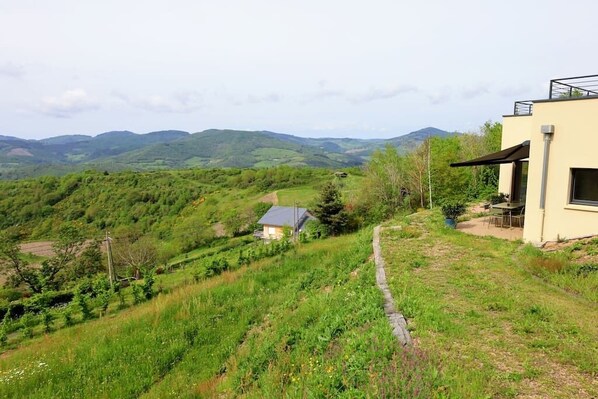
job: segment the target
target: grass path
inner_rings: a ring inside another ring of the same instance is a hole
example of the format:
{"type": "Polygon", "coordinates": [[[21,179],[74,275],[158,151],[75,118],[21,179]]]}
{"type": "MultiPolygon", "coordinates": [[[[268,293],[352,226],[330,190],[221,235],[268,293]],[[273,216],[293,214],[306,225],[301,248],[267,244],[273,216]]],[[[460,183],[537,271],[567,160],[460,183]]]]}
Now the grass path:
{"type": "Polygon", "coordinates": [[[404,313],[416,345],[429,353],[442,371],[443,396],[465,398],[496,397],[549,398],[598,398],[598,308],[595,303],[548,284],[532,276],[522,265],[521,244],[490,238],[475,237],[443,228],[441,221],[425,213],[403,221],[403,230],[384,230],[382,243],[390,287],[399,309],[404,313]]]}

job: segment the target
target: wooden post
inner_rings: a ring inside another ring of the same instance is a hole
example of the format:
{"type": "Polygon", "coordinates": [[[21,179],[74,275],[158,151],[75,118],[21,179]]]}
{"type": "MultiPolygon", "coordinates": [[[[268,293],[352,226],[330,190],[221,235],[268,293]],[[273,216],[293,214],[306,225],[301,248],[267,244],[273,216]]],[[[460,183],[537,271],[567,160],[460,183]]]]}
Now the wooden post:
{"type": "Polygon", "coordinates": [[[111,238],[109,237],[109,233],[110,232],[106,231],[106,245],[108,261],[108,272],[111,288],[114,288],[114,284],[116,279],[114,267],[113,262],[111,244],[111,238]]]}

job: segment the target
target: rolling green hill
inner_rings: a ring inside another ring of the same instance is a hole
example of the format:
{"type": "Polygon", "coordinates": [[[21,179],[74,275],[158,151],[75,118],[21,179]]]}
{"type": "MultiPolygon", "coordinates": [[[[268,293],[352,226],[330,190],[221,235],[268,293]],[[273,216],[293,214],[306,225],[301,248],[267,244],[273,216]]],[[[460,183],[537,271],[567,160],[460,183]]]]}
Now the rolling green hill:
{"type": "Polygon", "coordinates": [[[168,143],[158,144],[127,153],[111,158],[106,161],[120,164],[124,164],[143,169],[164,167],[175,168],[195,166],[208,167],[267,167],[285,164],[291,166],[337,167],[357,165],[361,163],[361,159],[349,155],[330,153],[315,147],[277,138],[262,132],[257,132],[226,130],[208,130],[203,132],[193,134],[183,139],[168,143]]]}
{"type": "Polygon", "coordinates": [[[358,165],[366,161],[373,152],[389,144],[398,147],[402,153],[415,147],[431,136],[445,136],[451,133],[434,128],[425,128],[403,136],[387,139],[317,138],[308,138],[265,131],[209,130],[192,134],[174,130],[138,134],[128,131],[105,132],[94,137],[82,135],[68,135],[39,140],[25,140],[7,136],[0,136],[0,178],[10,179],[43,175],[62,175],[67,173],[92,169],[112,171],[127,170],[149,170],[191,167],[267,167],[279,165],[328,167],[335,168],[358,165]]]}
{"type": "Polygon", "coordinates": [[[94,137],[81,135],[69,135],[40,140],[26,140],[4,136],[0,136],[0,178],[15,178],[33,176],[45,174],[62,174],[75,171],[89,169],[95,169],[91,162],[137,149],[157,143],[173,141],[188,136],[188,132],[176,131],[160,131],[141,135],[126,131],[104,133],[94,137]]]}

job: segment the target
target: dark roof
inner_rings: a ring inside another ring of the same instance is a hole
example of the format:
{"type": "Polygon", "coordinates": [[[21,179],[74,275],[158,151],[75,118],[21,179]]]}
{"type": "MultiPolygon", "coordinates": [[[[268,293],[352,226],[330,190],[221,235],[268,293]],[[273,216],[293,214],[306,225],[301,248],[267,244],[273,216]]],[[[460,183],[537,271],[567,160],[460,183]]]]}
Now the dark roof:
{"type": "Polygon", "coordinates": [[[511,163],[518,160],[529,158],[529,147],[530,143],[528,139],[522,143],[512,147],[507,148],[497,152],[493,153],[468,161],[457,163],[453,163],[449,166],[454,167],[496,164],[511,163]]]}
{"type": "Polygon", "coordinates": [[[306,218],[313,218],[306,208],[298,208],[278,206],[272,206],[268,211],[258,222],[258,224],[276,226],[293,226],[293,222],[299,222],[306,218]],[[294,216],[294,209],[296,213],[294,216]]]}

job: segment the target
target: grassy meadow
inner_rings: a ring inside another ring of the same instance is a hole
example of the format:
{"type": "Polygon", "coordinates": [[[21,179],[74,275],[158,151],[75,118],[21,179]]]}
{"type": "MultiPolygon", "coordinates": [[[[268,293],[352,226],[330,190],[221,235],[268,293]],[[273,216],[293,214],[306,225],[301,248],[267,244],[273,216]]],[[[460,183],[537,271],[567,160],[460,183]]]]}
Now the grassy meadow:
{"type": "Polygon", "coordinates": [[[281,395],[292,397],[427,397],[433,388],[432,382],[436,372],[419,353],[404,353],[393,338],[381,306],[382,298],[375,285],[373,264],[368,261],[372,237],[362,233],[303,245],[297,251],[264,260],[198,283],[191,281],[142,305],[28,341],[17,350],[5,352],[0,361],[0,397],[74,398],[81,397],[121,398],[136,397],[270,397],[281,395]],[[406,360],[410,368],[396,372],[406,360]]]}
{"type": "Polygon", "coordinates": [[[550,273],[550,269],[542,268],[544,279],[537,278],[539,265],[546,264],[545,259],[565,256],[556,254],[548,255],[518,242],[510,242],[488,237],[481,238],[444,228],[441,219],[426,212],[391,223],[403,226],[402,230],[385,230],[382,241],[383,252],[387,262],[387,277],[398,307],[406,317],[417,347],[424,349],[441,372],[441,384],[446,390],[439,397],[477,398],[506,397],[594,398],[598,395],[598,304],[595,295],[597,274],[585,276],[576,274],[550,273]]]}

